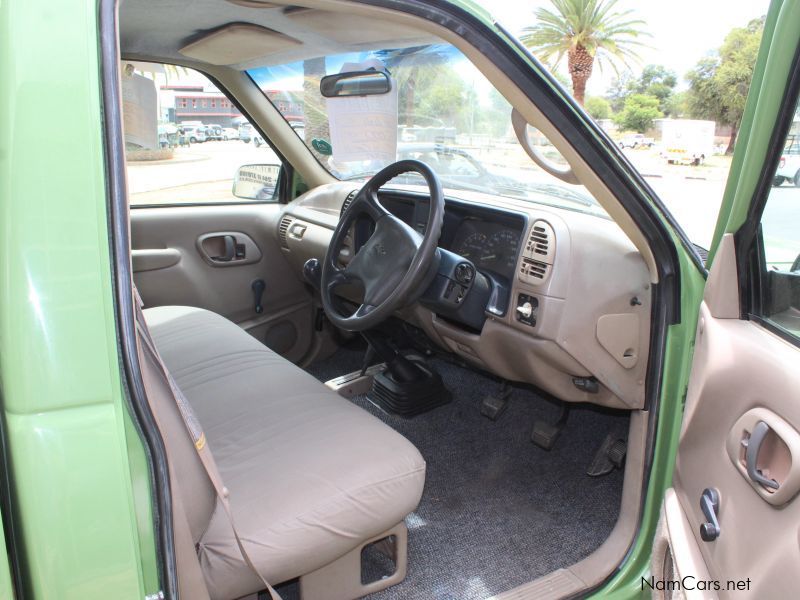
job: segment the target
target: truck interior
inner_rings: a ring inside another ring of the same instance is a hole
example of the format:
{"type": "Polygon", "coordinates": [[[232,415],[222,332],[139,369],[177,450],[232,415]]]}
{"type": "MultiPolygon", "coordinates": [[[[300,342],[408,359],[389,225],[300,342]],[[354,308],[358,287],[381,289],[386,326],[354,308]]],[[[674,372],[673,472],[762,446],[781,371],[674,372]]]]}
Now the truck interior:
{"type": "MultiPolygon", "coordinates": [[[[228,492],[235,525],[255,569],[286,598],[552,598],[585,593],[606,581],[634,543],[648,475],[665,315],[664,246],[635,202],[635,176],[599,130],[566,116],[565,101],[540,81],[514,76],[500,51],[458,9],[392,7],[385,2],[220,0],[123,0],[118,17],[120,79],[148,63],[201,72],[247,117],[281,167],[242,166],[227,200],[198,195],[199,185],[175,188],[170,204],[130,189],[130,265],[155,352],[142,352],[141,370],[169,462],[178,586],[189,598],[255,598],[266,587],[245,559],[184,425],[170,382],[181,391],[199,422],[228,492]],[[469,76],[479,112],[493,110],[505,118],[489,151],[467,136],[469,124],[448,122],[448,106],[432,97],[409,97],[409,87],[443,67],[469,76]],[[368,143],[377,124],[358,111],[395,92],[401,113],[417,106],[416,130],[397,135],[391,161],[365,160],[354,141],[368,143]],[[306,123],[302,137],[268,92],[290,76],[301,82],[306,123]],[[500,165],[506,155],[524,158],[525,181],[500,165]],[[331,139],[315,132],[311,109],[328,125],[331,139]],[[615,165],[598,162],[592,143],[620,161],[615,165]],[[248,176],[267,189],[247,189],[248,176]],[[426,121],[420,105],[438,116],[426,121]]],[[[134,126],[133,108],[123,101],[125,128],[134,126]]]]}

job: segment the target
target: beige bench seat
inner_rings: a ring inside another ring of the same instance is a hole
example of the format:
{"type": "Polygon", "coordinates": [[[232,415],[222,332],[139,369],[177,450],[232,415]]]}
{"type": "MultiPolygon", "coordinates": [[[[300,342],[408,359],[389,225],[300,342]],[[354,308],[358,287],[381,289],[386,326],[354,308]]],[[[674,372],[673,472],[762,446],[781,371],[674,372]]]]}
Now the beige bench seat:
{"type": "MultiPolygon", "coordinates": [[[[315,571],[342,556],[365,541],[395,526],[417,507],[424,486],[425,462],[413,445],[381,421],[341,397],[219,315],[199,308],[171,306],[147,309],[143,312],[162,358],[197,414],[230,495],[236,526],[256,566],[270,582],[277,583],[315,571]]],[[[236,598],[263,588],[242,560],[223,510],[218,505],[208,517],[189,516],[206,582],[212,598],[236,598]]],[[[200,505],[208,500],[208,488],[197,494],[200,505]]],[[[191,488],[197,482],[185,481],[180,486],[191,488]]]]}

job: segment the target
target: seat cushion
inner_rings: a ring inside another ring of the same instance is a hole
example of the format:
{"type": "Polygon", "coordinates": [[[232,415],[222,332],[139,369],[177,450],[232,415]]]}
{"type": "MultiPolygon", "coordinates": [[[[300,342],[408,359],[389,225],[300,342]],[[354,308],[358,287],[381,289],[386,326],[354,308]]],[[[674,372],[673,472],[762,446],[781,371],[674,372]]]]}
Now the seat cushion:
{"type": "MultiPolygon", "coordinates": [[[[236,525],[252,560],[269,582],[278,583],[310,572],[335,560],[365,540],[391,528],[417,507],[424,486],[425,462],[412,443],[368,413],[344,399],[221,316],[193,307],[156,307],[144,312],[159,352],[198,416],[229,493],[236,525]]],[[[212,598],[236,598],[259,589],[258,581],[242,560],[223,510],[218,506],[198,546],[200,559],[212,598]]]]}

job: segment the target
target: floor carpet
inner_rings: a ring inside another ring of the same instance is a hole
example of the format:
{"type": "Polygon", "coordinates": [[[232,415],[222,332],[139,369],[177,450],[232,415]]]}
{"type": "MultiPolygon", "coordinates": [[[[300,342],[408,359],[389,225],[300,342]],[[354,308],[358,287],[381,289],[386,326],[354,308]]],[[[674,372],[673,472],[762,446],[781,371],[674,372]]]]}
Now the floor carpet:
{"type": "MultiPolygon", "coordinates": [[[[409,569],[405,582],[370,597],[376,600],[414,599],[457,600],[483,599],[580,560],[597,548],[610,532],[618,516],[622,483],[621,470],[596,479],[584,473],[607,432],[627,430],[627,414],[581,406],[573,409],[567,426],[553,450],[547,452],[530,443],[531,427],[536,419],[556,420],[559,407],[528,389],[514,388],[509,408],[496,423],[480,415],[481,398],[499,389],[497,381],[478,373],[437,359],[433,362],[454,397],[452,403],[410,419],[386,414],[361,395],[352,401],[379,417],[414,443],[427,461],[426,487],[418,510],[408,517],[409,541],[409,569]]],[[[307,370],[323,381],[359,369],[363,354],[361,350],[344,348],[331,357],[311,365],[307,370]]],[[[296,597],[296,586],[281,586],[286,600],[296,597]]]]}

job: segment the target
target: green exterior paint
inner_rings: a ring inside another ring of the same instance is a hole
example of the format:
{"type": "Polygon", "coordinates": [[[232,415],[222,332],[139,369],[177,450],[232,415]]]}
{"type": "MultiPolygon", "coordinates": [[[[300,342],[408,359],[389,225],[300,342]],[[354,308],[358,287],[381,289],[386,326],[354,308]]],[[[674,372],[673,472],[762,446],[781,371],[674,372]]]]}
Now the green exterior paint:
{"type": "Polygon", "coordinates": [[[724,233],[734,233],[744,224],[763,168],[770,141],[782,103],[784,90],[793,66],[800,37],[800,3],[773,0],[767,17],[761,47],[743,117],[721,209],[709,255],[710,263],[724,233]]]}
{"type": "Polygon", "coordinates": [[[158,590],[150,519],[148,536],[141,537],[136,515],[148,511],[134,504],[147,494],[139,493],[149,480],[139,439],[125,430],[126,403],[120,380],[109,255],[99,79],[97,7],[92,1],[64,0],[57,2],[12,2],[0,1],[0,213],[3,259],[0,263],[0,361],[4,423],[10,451],[10,471],[14,486],[14,517],[23,542],[18,549],[28,597],[43,599],[141,598],[158,590]]]}
{"type": "Polygon", "coordinates": [[[2,521],[0,519],[0,600],[11,600],[13,597],[13,586],[11,580],[10,570],[5,542],[5,535],[2,521]]]}

